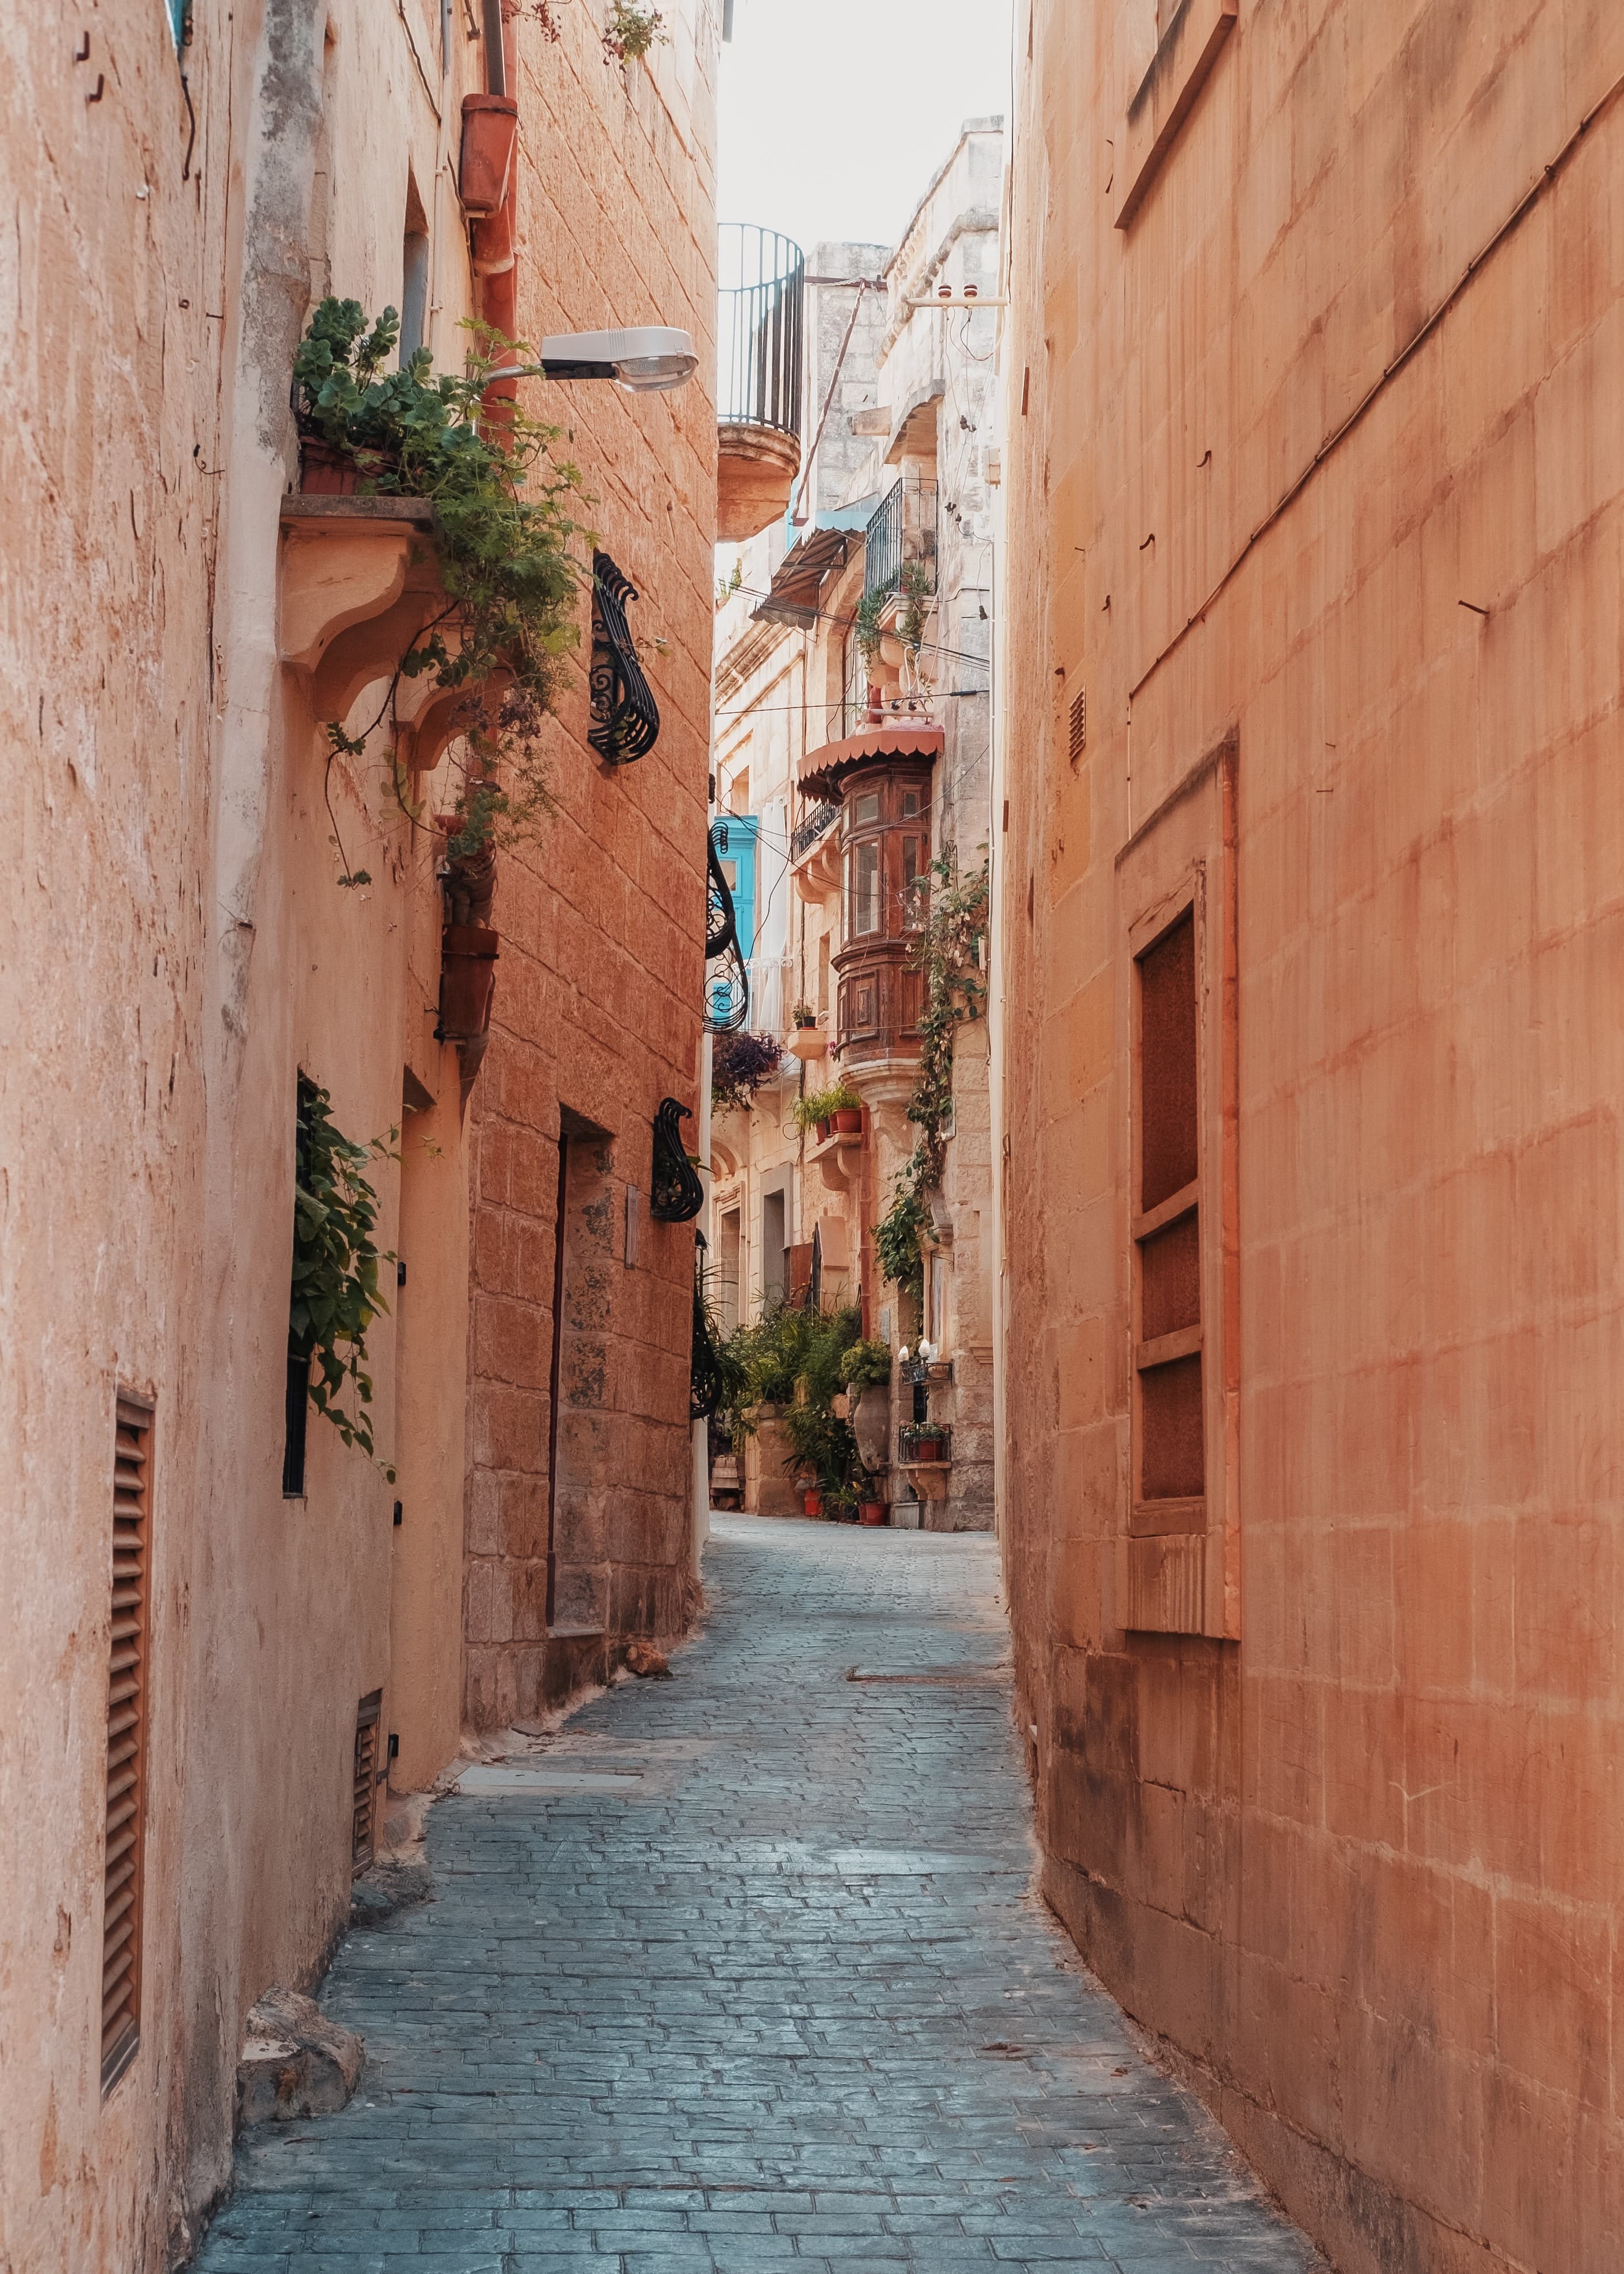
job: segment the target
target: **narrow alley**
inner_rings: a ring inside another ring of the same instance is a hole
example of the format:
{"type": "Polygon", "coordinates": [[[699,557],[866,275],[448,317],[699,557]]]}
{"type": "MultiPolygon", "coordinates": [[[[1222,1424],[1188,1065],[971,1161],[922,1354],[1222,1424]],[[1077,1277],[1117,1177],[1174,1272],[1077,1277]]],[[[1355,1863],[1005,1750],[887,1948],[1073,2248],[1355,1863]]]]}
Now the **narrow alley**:
{"type": "Polygon", "coordinates": [[[344,1943],[322,1993],[326,2008],[366,2038],[363,2085],[342,2115],[259,2135],[241,2152],[237,2187],[196,2262],[205,2274],[339,2273],[553,2274],[553,2270],[818,2269],[1101,2266],[1130,2274],[1305,2274],[1323,2263],[1268,2206],[1214,2124],[1139,2053],[1115,2003],[1092,1984],[1032,1892],[1036,1856],[1014,1733],[996,1546],[983,1535],[910,1535],[722,1517],[707,1555],[708,1623],[666,1682],[626,1683],[590,1702],[538,1752],[471,1771],[429,1818],[434,1901],[344,1943]]]}

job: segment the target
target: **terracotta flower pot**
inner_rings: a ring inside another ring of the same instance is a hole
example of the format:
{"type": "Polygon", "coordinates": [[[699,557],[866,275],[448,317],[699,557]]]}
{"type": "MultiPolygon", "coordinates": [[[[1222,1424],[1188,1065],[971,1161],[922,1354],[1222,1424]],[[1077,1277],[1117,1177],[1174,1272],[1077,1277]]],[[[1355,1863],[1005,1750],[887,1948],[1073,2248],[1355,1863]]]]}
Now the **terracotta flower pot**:
{"type": "Polygon", "coordinates": [[[474,274],[485,278],[506,272],[513,267],[515,258],[513,199],[511,190],[495,213],[475,218],[471,232],[471,264],[474,274]]]}
{"type": "Polygon", "coordinates": [[[860,1503],[860,1521],[862,1525],[871,1527],[883,1526],[884,1519],[884,1503],[877,1501],[865,1501],[860,1503]]]}
{"type": "Polygon", "coordinates": [[[463,97],[462,141],[459,172],[459,192],[464,210],[471,215],[494,215],[502,205],[507,190],[516,136],[516,100],[511,96],[476,94],[463,97]]]}
{"type": "Polygon", "coordinates": [[[500,934],[492,927],[470,924],[446,926],[442,940],[440,1034],[445,1040],[465,1041],[485,1034],[488,1028],[494,986],[494,961],[498,959],[500,934]]]}
{"type": "Polygon", "coordinates": [[[351,495],[357,490],[358,471],[355,458],[349,453],[314,436],[301,436],[299,442],[299,489],[301,494],[324,495],[351,495]]]}
{"type": "Polygon", "coordinates": [[[836,1131],[841,1133],[861,1133],[862,1124],[861,1108],[842,1108],[838,1110],[833,1118],[836,1131]]]}
{"type": "Polygon", "coordinates": [[[851,1418],[863,1465],[870,1471],[880,1471],[889,1464],[890,1412],[889,1390],[887,1385],[864,1385],[851,1418]]]}
{"type": "Polygon", "coordinates": [[[806,1489],[803,1493],[803,1513],[809,1517],[822,1516],[823,1506],[823,1498],[820,1489],[806,1489]]]}
{"type": "Polygon", "coordinates": [[[820,1118],[816,1125],[816,1141],[820,1144],[827,1141],[830,1134],[830,1124],[827,1118],[820,1118]]]}

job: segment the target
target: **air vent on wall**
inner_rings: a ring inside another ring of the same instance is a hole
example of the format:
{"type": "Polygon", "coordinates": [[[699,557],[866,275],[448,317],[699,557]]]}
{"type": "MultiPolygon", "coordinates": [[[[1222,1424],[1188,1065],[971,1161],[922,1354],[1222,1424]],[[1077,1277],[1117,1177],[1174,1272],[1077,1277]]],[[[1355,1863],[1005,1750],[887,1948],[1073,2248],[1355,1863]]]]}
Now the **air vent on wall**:
{"type": "Polygon", "coordinates": [[[1080,689],[1074,697],[1070,707],[1069,733],[1069,760],[1074,767],[1086,748],[1086,690],[1080,689]]]}
{"type": "Polygon", "coordinates": [[[358,1705],[355,1736],[352,1804],[352,1875],[357,1876],[371,1867],[374,1858],[374,1815],[378,1766],[381,1690],[377,1690],[362,1698],[358,1705]]]}
{"type": "Polygon", "coordinates": [[[121,1391],[117,1394],[111,1548],[111,1609],[106,1788],[102,2033],[102,2093],[109,2091],[134,2058],[139,2044],[142,1872],[144,1846],[148,1690],[150,1450],[153,1412],[149,1404],[121,1391]]]}

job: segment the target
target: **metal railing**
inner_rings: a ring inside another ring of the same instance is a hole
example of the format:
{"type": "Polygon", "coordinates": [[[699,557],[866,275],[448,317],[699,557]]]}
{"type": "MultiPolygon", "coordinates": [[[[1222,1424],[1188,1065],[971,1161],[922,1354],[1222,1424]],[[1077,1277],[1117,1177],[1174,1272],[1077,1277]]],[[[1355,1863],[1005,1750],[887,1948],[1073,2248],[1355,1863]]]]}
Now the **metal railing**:
{"type": "Polygon", "coordinates": [[[937,545],[937,486],[935,481],[906,474],[891,490],[866,526],[864,599],[884,598],[899,586],[905,565],[916,563],[925,568],[931,591],[936,588],[937,545]]]}
{"type": "Polygon", "coordinates": [[[822,839],[838,817],[840,808],[838,804],[816,803],[808,806],[792,832],[791,862],[798,862],[822,839]]]}
{"type": "Polygon", "coordinates": [[[786,237],[750,224],[722,224],[718,229],[718,423],[762,425],[799,437],[801,421],[805,262],[801,248],[786,237]]]}

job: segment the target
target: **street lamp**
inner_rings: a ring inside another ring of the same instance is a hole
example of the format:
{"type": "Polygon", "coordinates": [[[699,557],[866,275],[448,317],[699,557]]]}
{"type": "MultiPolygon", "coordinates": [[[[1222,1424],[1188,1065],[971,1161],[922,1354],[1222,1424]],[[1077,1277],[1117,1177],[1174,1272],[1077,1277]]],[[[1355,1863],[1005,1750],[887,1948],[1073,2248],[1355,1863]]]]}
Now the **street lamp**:
{"type": "Polygon", "coordinates": [[[630,392],[667,391],[688,382],[699,364],[691,336],[686,330],[665,326],[649,326],[546,337],[540,343],[540,359],[538,363],[501,367],[490,374],[492,381],[540,376],[555,380],[609,379],[630,392]]]}

